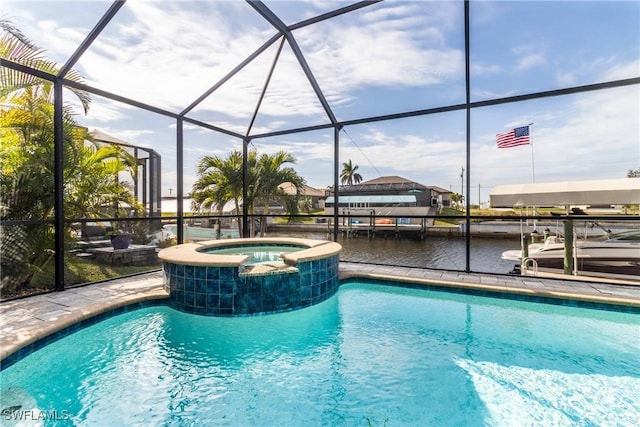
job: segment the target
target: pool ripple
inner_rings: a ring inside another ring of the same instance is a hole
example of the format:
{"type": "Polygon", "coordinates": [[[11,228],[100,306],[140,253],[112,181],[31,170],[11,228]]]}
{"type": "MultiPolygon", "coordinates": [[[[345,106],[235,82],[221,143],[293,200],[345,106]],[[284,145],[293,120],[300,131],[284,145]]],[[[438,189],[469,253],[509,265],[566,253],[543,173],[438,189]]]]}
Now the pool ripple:
{"type": "Polygon", "coordinates": [[[225,425],[229,426],[320,425],[342,426],[363,425],[432,425],[445,426],[494,425],[630,425],[634,417],[640,417],[640,369],[637,364],[638,315],[582,309],[394,287],[354,282],[344,284],[335,296],[322,303],[301,310],[272,315],[232,318],[195,316],[163,306],[145,308],[119,315],[77,332],[36,351],[2,372],[3,386],[17,387],[35,399],[40,409],[69,410],[76,425],[225,425]]]}

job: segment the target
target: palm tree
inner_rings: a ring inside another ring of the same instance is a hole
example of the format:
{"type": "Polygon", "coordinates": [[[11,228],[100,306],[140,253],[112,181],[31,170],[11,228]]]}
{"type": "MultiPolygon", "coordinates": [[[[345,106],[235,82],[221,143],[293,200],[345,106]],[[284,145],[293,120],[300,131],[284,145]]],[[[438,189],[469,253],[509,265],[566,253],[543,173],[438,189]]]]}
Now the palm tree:
{"type": "Polygon", "coordinates": [[[143,214],[145,208],[134,196],[131,190],[117,178],[124,172],[134,177],[136,161],[135,157],[119,146],[84,143],[75,147],[72,153],[68,149],[65,157],[68,163],[75,166],[72,173],[65,174],[64,184],[65,200],[65,213],[67,217],[84,217],[97,218],[106,214],[113,217],[124,216],[129,216],[129,211],[134,210],[137,215],[143,214]],[[120,207],[126,205],[126,210],[120,207]],[[104,206],[108,204],[108,209],[104,206]]]}
{"type": "MultiPolygon", "coordinates": [[[[295,163],[296,160],[294,156],[284,151],[280,151],[272,155],[264,154],[258,159],[257,168],[255,190],[255,203],[263,203],[263,208],[262,213],[266,215],[269,209],[269,202],[273,200],[281,202],[286,208],[290,215],[294,215],[298,213],[298,200],[300,193],[306,181],[291,167],[282,167],[288,163],[295,163]],[[280,188],[280,185],[287,182],[292,184],[296,190],[296,195],[289,195],[280,188]]],[[[266,216],[263,216],[261,222],[261,233],[263,236],[266,231],[266,216]]]]}
{"type": "MultiPolygon", "coordinates": [[[[35,214],[39,220],[53,218],[54,195],[53,184],[53,127],[52,83],[2,66],[0,73],[0,131],[3,141],[0,151],[0,173],[5,184],[9,185],[8,180],[21,181],[19,188],[23,196],[32,191],[31,206],[22,206],[11,204],[6,206],[12,216],[23,219],[35,214]],[[42,208],[34,210],[34,205],[42,208]]],[[[127,172],[134,177],[137,164],[135,157],[118,145],[94,145],[86,129],[77,125],[71,105],[65,105],[63,109],[64,148],[63,163],[65,213],[67,217],[97,217],[108,201],[114,204],[122,202],[138,210],[142,208],[132,194],[117,178],[121,172],[127,172]]],[[[6,20],[0,20],[0,27],[5,32],[0,39],[0,53],[3,57],[57,75],[57,65],[42,56],[43,51],[29,40],[6,20]]],[[[90,98],[86,92],[70,88],[80,101],[85,112],[89,110],[90,98]]],[[[72,70],[66,77],[82,84],[82,78],[72,70]]]]}
{"type": "MultiPolygon", "coordinates": [[[[249,215],[255,214],[255,204],[261,204],[263,213],[268,214],[269,200],[280,200],[287,208],[290,213],[297,214],[297,196],[289,196],[280,189],[279,185],[286,182],[291,182],[296,188],[298,194],[304,184],[304,179],[299,176],[296,171],[289,167],[281,167],[287,163],[295,163],[295,158],[282,150],[272,156],[264,154],[259,157],[256,150],[250,150],[248,154],[248,168],[247,199],[243,201],[244,207],[249,215]]],[[[193,209],[197,210],[202,208],[209,209],[214,207],[218,210],[218,214],[222,214],[222,207],[231,200],[235,202],[236,213],[240,215],[240,201],[242,201],[243,181],[242,155],[241,151],[233,150],[226,159],[219,156],[206,156],[199,160],[197,172],[199,176],[192,188],[193,209]]],[[[241,221],[238,215],[238,232],[242,235],[241,221]]],[[[266,228],[266,221],[262,220],[262,233],[266,228]]]]}
{"type": "MultiPolygon", "coordinates": [[[[58,67],[55,62],[47,59],[43,56],[44,51],[29,39],[8,20],[0,18],[0,29],[4,33],[0,39],[0,57],[54,75],[58,75],[58,67]]],[[[14,97],[19,97],[26,90],[34,92],[34,98],[43,98],[53,103],[53,82],[43,80],[35,76],[6,67],[0,67],[0,97],[3,105],[11,104],[14,97]]],[[[89,111],[90,97],[88,93],[82,90],[71,87],[70,89],[76,96],[82,104],[85,114],[89,111]]],[[[64,77],[77,83],[84,83],[83,79],[77,71],[71,69],[64,77]]]]}
{"type": "MultiPolygon", "coordinates": [[[[215,208],[218,214],[223,214],[222,209],[227,202],[233,200],[235,205],[235,211],[238,216],[238,231],[242,236],[242,226],[239,215],[240,213],[240,202],[242,199],[243,167],[242,169],[243,161],[242,152],[235,150],[234,149],[226,159],[219,156],[205,156],[198,162],[197,172],[199,176],[192,188],[192,194],[193,200],[192,209],[197,210],[204,208],[208,210],[215,208]]],[[[255,159],[255,152],[249,152],[249,158],[255,159]]]]}
{"type": "Polygon", "coordinates": [[[306,196],[299,199],[297,206],[298,211],[301,211],[309,213],[311,212],[313,208],[313,204],[312,199],[311,197],[306,196]]]}
{"type": "Polygon", "coordinates": [[[458,193],[453,193],[451,196],[452,203],[453,201],[455,205],[458,206],[464,210],[463,208],[464,196],[458,193]]]}
{"type": "MultiPolygon", "coordinates": [[[[54,132],[53,83],[3,66],[0,70],[0,171],[0,214],[3,219],[28,220],[52,219],[54,215],[54,132]]],[[[63,150],[64,201],[66,217],[84,217],[89,214],[96,215],[98,207],[116,201],[124,201],[138,208],[130,191],[116,181],[118,174],[136,162],[120,147],[104,148],[88,145],[90,140],[87,130],[76,123],[71,105],[64,105],[63,110],[63,150]]],[[[31,277],[51,259],[54,236],[53,227],[39,224],[7,227],[3,229],[0,248],[3,254],[0,290],[4,294],[17,291],[19,287],[28,285],[31,277]]],[[[0,55],[4,58],[56,75],[58,71],[57,65],[43,57],[42,51],[6,20],[0,20],[0,28],[3,32],[0,42],[0,55]]],[[[71,88],[87,112],[91,100],[87,93],[71,88]]],[[[83,79],[75,72],[70,72],[65,77],[81,83],[83,79]]],[[[65,234],[70,236],[70,227],[66,227],[65,234]]]]}
{"type": "Polygon", "coordinates": [[[343,169],[340,176],[342,184],[346,184],[350,185],[359,184],[363,179],[361,175],[356,172],[358,168],[358,165],[353,165],[351,159],[349,161],[343,164],[343,169]]]}

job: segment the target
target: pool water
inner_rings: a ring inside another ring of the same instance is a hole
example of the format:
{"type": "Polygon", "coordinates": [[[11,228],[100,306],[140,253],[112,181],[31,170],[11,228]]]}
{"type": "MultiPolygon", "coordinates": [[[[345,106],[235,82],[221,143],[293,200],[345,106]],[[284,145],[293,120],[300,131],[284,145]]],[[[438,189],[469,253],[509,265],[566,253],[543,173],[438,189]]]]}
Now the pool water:
{"type": "Polygon", "coordinates": [[[81,330],[35,352],[1,372],[2,409],[13,403],[5,397],[22,397],[27,410],[29,399],[46,415],[54,411],[71,419],[75,425],[98,426],[178,426],[195,425],[258,426],[392,426],[633,425],[640,417],[640,315],[370,284],[353,280],[343,285],[335,296],[315,306],[281,314],[235,318],[219,318],[186,314],[164,306],[143,308],[122,314],[81,330]]]}
{"type": "Polygon", "coordinates": [[[244,246],[236,246],[217,248],[211,248],[204,251],[205,253],[233,255],[247,255],[250,257],[244,264],[258,264],[276,262],[281,262],[282,260],[280,254],[300,251],[307,248],[303,247],[288,245],[246,245],[244,246]]]}

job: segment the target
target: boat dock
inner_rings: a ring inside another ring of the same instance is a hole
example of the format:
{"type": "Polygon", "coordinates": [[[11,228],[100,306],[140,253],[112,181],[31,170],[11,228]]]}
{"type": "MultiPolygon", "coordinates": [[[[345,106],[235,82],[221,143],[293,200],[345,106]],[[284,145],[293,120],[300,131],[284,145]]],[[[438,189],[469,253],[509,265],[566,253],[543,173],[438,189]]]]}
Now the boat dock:
{"type": "Polygon", "coordinates": [[[400,223],[366,224],[358,223],[343,225],[339,227],[340,232],[343,236],[350,237],[361,237],[374,238],[378,237],[399,239],[402,238],[415,238],[423,240],[427,237],[427,230],[426,221],[423,219],[420,224],[398,224],[400,223]]]}

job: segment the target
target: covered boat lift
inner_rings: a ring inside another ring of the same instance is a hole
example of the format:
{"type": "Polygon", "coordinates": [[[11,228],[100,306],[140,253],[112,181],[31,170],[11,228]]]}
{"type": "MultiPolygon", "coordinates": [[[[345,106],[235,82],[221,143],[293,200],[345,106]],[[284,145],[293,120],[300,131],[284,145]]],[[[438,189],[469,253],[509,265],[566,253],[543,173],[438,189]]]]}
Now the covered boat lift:
{"type": "MultiPolygon", "coordinates": [[[[568,216],[572,206],[595,206],[640,204],[640,177],[632,178],[565,182],[561,182],[503,185],[495,187],[490,194],[490,205],[495,208],[534,207],[545,207],[566,206],[568,216]]],[[[574,270],[573,253],[574,240],[573,235],[573,222],[572,218],[565,218],[564,225],[565,246],[564,251],[564,274],[577,274],[574,270]]],[[[525,274],[528,261],[528,237],[522,235],[522,252],[521,273],[525,274]]]]}
{"type": "Polygon", "coordinates": [[[539,183],[506,185],[495,186],[490,193],[490,206],[496,208],[506,208],[534,206],[539,207],[561,206],[608,205],[621,205],[640,204],[640,178],[625,178],[621,179],[599,180],[539,183]]]}

